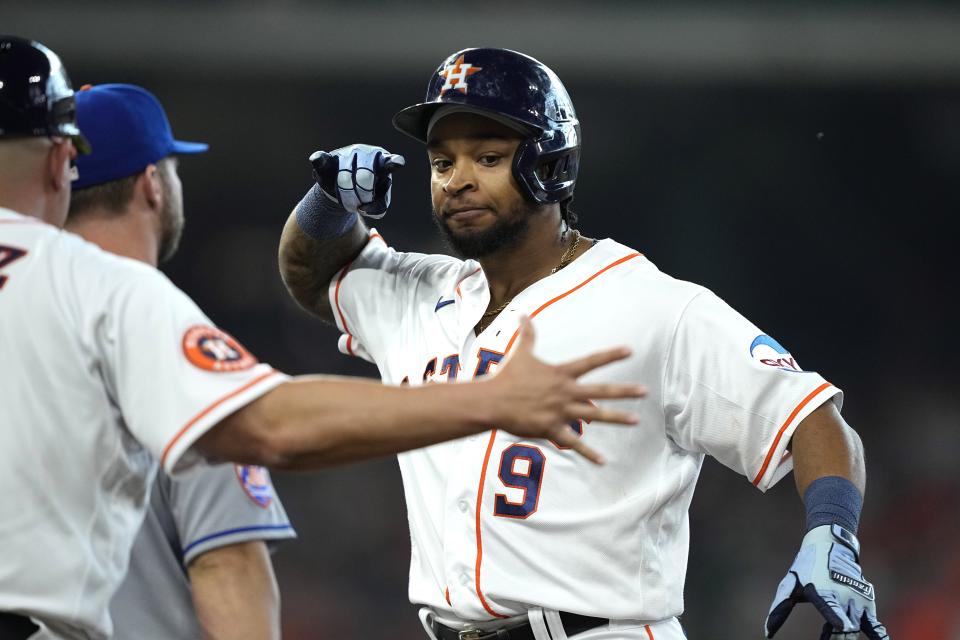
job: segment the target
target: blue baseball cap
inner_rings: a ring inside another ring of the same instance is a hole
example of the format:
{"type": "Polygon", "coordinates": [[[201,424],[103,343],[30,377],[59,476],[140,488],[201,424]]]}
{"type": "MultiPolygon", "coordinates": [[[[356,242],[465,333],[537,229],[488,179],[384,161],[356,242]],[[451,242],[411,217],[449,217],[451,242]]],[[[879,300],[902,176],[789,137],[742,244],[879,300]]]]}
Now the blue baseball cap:
{"type": "Polygon", "coordinates": [[[104,84],[93,86],[86,86],[76,93],[77,121],[80,129],[94,150],[91,154],[78,156],[76,160],[79,178],[72,182],[72,189],[76,190],[133,175],[164,158],[174,154],[194,154],[208,151],[208,144],[174,140],[168,119],[160,103],[154,95],[139,86],[124,84],[104,84]]]}

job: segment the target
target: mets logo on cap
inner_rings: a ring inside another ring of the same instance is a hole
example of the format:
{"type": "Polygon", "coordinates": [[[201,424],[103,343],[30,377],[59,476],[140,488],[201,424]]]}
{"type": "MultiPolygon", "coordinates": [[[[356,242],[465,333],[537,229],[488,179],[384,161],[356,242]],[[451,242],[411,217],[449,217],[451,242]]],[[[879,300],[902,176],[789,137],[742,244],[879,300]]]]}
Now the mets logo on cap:
{"type": "Polygon", "coordinates": [[[482,69],[464,61],[464,55],[460,55],[452,64],[445,67],[438,74],[446,80],[440,91],[441,96],[449,90],[454,89],[466,95],[468,87],[466,82],[468,77],[482,69]]]}
{"type": "Polygon", "coordinates": [[[784,348],[781,344],[771,337],[767,335],[759,335],[752,342],[750,348],[750,353],[754,360],[764,365],[787,371],[796,372],[802,372],[802,370],[788,350],[784,348]]]}
{"type": "Polygon", "coordinates": [[[252,501],[262,508],[267,508],[271,503],[274,495],[269,473],[264,467],[252,465],[235,465],[235,469],[237,477],[244,491],[252,501]]]}
{"type": "Polygon", "coordinates": [[[257,362],[256,358],[235,339],[225,332],[212,326],[196,325],[188,329],[183,336],[182,345],[185,356],[193,365],[205,370],[217,372],[226,372],[244,370],[253,367],[257,362]]]}

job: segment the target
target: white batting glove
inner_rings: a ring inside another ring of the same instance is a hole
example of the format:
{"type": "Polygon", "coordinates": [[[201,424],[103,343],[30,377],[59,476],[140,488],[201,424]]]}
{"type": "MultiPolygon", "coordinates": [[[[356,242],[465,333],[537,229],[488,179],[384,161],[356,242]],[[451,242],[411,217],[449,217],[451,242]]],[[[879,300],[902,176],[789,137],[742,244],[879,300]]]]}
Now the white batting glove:
{"type": "Polygon", "coordinates": [[[383,218],[390,204],[392,181],[391,172],[406,164],[402,155],[392,154],[382,147],[360,144],[353,144],[330,152],[318,151],[309,156],[314,169],[314,176],[321,189],[327,197],[347,211],[375,219],[383,218]]]}
{"type": "Polygon", "coordinates": [[[837,524],[820,526],[810,530],[803,539],[800,550],[789,571],[779,586],[765,623],[766,638],[772,638],[783,624],[797,602],[811,602],[826,621],[819,640],[858,640],[861,631],[869,640],[890,640],[885,628],[877,619],[874,587],[864,577],[858,561],[860,547],[856,536],[837,524]]]}

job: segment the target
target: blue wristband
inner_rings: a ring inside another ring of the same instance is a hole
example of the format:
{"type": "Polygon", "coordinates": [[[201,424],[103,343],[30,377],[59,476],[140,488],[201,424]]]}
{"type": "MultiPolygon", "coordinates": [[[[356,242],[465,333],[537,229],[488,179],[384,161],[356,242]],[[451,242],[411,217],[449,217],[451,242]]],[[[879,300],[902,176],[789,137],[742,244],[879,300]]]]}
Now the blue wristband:
{"type": "Polygon", "coordinates": [[[315,184],[297,205],[295,211],[297,224],[304,233],[314,239],[319,241],[332,240],[344,235],[352,229],[358,220],[358,215],[347,211],[337,203],[333,202],[322,191],[319,185],[315,184]]]}
{"type": "Polygon", "coordinates": [[[806,508],[806,523],[807,531],[822,525],[838,524],[853,533],[857,532],[862,505],[862,495],[853,483],[845,478],[837,476],[824,476],[813,481],[804,492],[803,500],[806,508]]]}

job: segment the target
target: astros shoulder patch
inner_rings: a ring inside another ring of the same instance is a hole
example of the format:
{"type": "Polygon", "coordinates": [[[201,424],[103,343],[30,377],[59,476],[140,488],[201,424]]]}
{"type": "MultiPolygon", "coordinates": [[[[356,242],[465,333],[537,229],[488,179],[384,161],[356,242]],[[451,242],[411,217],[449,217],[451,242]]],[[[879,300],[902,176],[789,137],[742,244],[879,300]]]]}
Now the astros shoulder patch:
{"type": "Polygon", "coordinates": [[[215,327],[203,325],[195,325],[187,330],[183,336],[182,345],[184,354],[189,362],[200,369],[216,372],[225,372],[245,370],[250,368],[257,364],[257,359],[235,339],[225,332],[215,327]]]}

